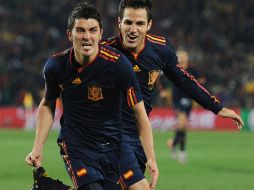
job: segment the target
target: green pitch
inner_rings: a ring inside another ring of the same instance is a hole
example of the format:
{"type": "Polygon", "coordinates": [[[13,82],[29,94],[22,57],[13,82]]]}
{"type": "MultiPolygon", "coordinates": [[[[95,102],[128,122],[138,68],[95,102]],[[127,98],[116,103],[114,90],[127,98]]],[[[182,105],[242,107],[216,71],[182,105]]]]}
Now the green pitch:
{"type": "MultiPolygon", "coordinates": [[[[244,190],[253,189],[254,185],[254,134],[249,132],[189,132],[188,137],[188,165],[179,165],[176,160],[171,160],[166,145],[166,141],[168,137],[172,137],[172,132],[154,132],[157,161],[159,166],[160,174],[156,190],[244,190]]],[[[32,147],[34,138],[34,131],[4,130],[0,129],[0,149],[1,153],[0,160],[0,190],[28,190],[32,182],[32,168],[26,165],[24,161],[25,157],[30,151],[32,147]]],[[[63,162],[59,154],[59,150],[56,144],[57,132],[52,132],[49,137],[45,149],[43,166],[45,167],[51,177],[60,179],[70,185],[71,181],[65,171],[63,162]]]]}

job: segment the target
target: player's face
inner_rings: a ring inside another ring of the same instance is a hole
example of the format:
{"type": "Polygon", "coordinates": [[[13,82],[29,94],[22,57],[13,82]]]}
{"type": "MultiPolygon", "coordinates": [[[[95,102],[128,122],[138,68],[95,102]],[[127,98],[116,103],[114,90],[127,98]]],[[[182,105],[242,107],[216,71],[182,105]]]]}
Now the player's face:
{"type": "Polygon", "coordinates": [[[139,51],[143,49],[144,45],[145,36],[146,34],[149,30],[152,24],[152,20],[148,22],[148,17],[146,9],[140,8],[136,9],[132,8],[126,8],[124,11],[122,20],[119,17],[119,26],[121,34],[123,38],[123,44],[125,48],[138,53],[139,51]]]}
{"type": "Polygon", "coordinates": [[[73,44],[75,55],[75,57],[80,64],[81,62],[81,65],[84,60],[91,60],[96,57],[99,47],[99,42],[101,38],[102,34],[102,31],[97,20],[91,18],[87,19],[75,19],[74,27],[73,27],[72,31],[67,31],[67,36],[68,34],[69,39],[73,44]]]}

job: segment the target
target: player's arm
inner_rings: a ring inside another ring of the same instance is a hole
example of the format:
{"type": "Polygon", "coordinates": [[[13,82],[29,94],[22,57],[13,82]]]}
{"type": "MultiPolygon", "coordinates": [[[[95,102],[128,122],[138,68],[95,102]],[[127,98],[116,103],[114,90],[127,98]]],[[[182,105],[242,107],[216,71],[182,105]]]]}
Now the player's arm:
{"type": "Polygon", "coordinates": [[[28,155],[25,160],[27,164],[37,167],[41,166],[41,162],[43,157],[43,149],[48,136],[48,134],[53,124],[54,118],[55,108],[56,104],[56,100],[59,95],[61,90],[60,89],[55,80],[54,67],[56,64],[53,60],[49,59],[46,64],[44,68],[45,90],[44,98],[42,100],[38,108],[37,123],[37,127],[35,139],[34,144],[32,151],[28,155]]]}
{"type": "Polygon", "coordinates": [[[168,46],[168,50],[163,52],[163,60],[165,64],[163,70],[164,73],[167,77],[169,79],[180,89],[183,91],[203,107],[208,110],[212,111],[214,113],[219,115],[220,116],[230,118],[234,120],[235,121],[238,128],[241,129],[243,125],[243,121],[241,119],[234,111],[227,108],[223,109],[224,108],[214,96],[211,96],[207,89],[204,88],[191,74],[186,71],[178,64],[177,57],[174,52],[172,48],[173,47],[168,46]]]}
{"type": "Polygon", "coordinates": [[[150,161],[155,161],[154,147],[153,144],[153,138],[151,125],[144,107],[144,105],[143,101],[142,101],[137,104],[133,106],[133,111],[135,116],[138,129],[140,138],[142,144],[147,157],[147,161],[152,160],[150,161]]]}
{"type": "MultiPolygon", "coordinates": [[[[239,129],[241,129],[243,126],[244,125],[242,120],[233,110],[223,107],[218,113],[217,115],[221,117],[228,118],[230,118],[234,120],[235,124],[238,128],[239,129]]],[[[204,83],[205,85],[206,79],[199,74],[196,70],[193,70],[193,73],[192,73],[195,78],[196,78],[199,83],[203,85],[204,83]]]]}
{"type": "Polygon", "coordinates": [[[206,89],[191,75],[186,71],[184,70],[177,64],[172,70],[175,77],[172,80],[178,88],[179,88],[187,94],[204,108],[211,111],[217,115],[221,116],[222,117],[229,118],[233,119],[238,129],[241,129],[244,125],[242,120],[233,110],[223,107],[215,97],[210,95],[210,94],[207,89],[206,89]]]}
{"type": "Polygon", "coordinates": [[[133,106],[134,113],[136,118],[138,130],[139,131],[140,139],[146,155],[147,159],[147,164],[150,176],[152,177],[150,185],[151,189],[154,189],[157,182],[158,174],[159,176],[158,168],[156,162],[154,150],[153,138],[151,125],[146,112],[143,101],[142,101],[137,104],[133,106]]]}
{"type": "Polygon", "coordinates": [[[40,104],[38,109],[37,124],[36,134],[33,148],[31,154],[30,152],[26,158],[26,163],[32,166],[39,167],[41,166],[41,162],[43,158],[43,149],[48,136],[50,130],[53,124],[54,119],[55,105],[56,101],[54,100],[50,101],[46,101],[44,97],[40,104]]]}

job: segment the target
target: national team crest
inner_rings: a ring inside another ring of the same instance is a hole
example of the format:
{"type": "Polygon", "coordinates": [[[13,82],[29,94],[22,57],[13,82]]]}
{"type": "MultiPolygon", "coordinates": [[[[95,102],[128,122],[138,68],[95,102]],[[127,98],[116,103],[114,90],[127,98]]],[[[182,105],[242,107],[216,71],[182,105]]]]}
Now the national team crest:
{"type": "Polygon", "coordinates": [[[160,72],[160,70],[151,70],[153,71],[149,71],[148,74],[149,74],[148,85],[151,91],[152,87],[153,88],[158,77],[160,72]]]}
{"type": "Polygon", "coordinates": [[[102,88],[95,85],[89,85],[88,88],[88,99],[95,101],[99,101],[99,100],[103,99],[102,88]]]}

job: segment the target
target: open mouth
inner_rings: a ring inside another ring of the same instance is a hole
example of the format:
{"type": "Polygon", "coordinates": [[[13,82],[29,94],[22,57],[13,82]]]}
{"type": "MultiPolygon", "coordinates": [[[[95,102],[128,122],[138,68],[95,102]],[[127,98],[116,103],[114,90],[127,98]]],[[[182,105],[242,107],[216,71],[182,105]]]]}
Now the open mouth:
{"type": "Polygon", "coordinates": [[[131,34],[127,35],[128,39],[131,41],[135,41],[138,37],[139,36],[133,35],[129,35],[131,34]]]}
{"type": "Polygon", "coordinates": [[[88,42],[82,42],[81,46],[84,48],[88,48],[92,46],[92,44],[88,42]]]}

